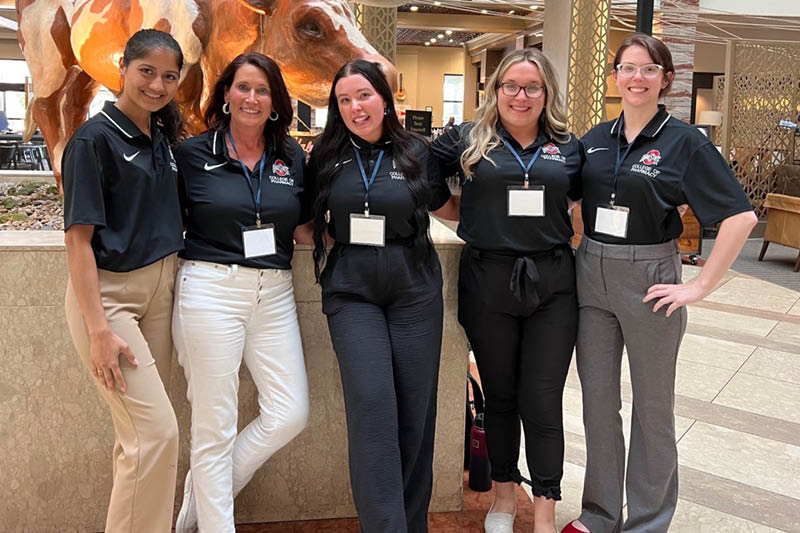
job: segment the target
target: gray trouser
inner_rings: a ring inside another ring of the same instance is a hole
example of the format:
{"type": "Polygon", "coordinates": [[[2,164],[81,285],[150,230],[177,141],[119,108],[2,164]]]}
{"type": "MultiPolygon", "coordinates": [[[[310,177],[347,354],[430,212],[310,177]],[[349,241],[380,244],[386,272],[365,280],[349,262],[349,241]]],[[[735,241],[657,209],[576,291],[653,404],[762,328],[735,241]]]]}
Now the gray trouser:
{"type": "Polygon", "coordinates": [[[681,282],[681,265],[675,241],[654,245],[610,245],[597,242],[584,236],[577,254],[576,269],[579,306],[579,323],[576,360],[583,393],[583,411],[587,450],[587,461],[580,521],[594,533],[615,533],[621,530],[654,533],[667,531],[676,506],[678,489],[676,448],[673,411],[676,362],[679,346],[686,327],[686,311],[683,307],[665,317],[666,305],[653,314],[654,302],[642,303],[648,288],[657,283],[675,284],[681,282]],[[622,525],[623,489],[625,481],[625,444],[622,430],[620,381],[623,344],[627,347],[633,397],[633,403],[626,485],[628,520],[622,525]]]}

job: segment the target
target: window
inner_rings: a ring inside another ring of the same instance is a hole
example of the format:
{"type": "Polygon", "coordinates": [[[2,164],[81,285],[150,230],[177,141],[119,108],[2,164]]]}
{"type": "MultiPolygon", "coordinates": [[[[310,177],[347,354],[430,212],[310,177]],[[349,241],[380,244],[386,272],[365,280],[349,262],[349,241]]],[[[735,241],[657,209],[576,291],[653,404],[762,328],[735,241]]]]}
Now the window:
{"type": "Polygon", "coordinates": [[[443,102],[442,125],[446,124],[451,116],[455,118],[455,124],[460,124],[463,120],[464,76],[460,75],[445,74],[443,88],[443,102]]]}
{"type": "Polygon", "coordinates": [[[26,110],[25,84],[30,75],[26,62],[21,60],[0,60],[0,84],[2,95],[0,95],[0,105],[8,120],[8,128],[15,131],[21,131],[24,127],[24,121],[26,110]]]}

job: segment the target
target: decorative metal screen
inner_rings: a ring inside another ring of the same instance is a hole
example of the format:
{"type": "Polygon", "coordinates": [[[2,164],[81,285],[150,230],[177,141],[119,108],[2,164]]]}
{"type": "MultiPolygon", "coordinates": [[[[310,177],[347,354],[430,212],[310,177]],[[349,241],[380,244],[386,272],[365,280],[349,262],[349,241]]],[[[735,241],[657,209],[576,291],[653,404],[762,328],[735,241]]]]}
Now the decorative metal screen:
{"type": "Polygon", "coordinates": [[[573,0],[570,42],[570,50],[567,89],[568,121],[570,130],[580,137],[605,118],[606,67],[607,63],[610,0],[573,0]]]}
{"type": "MultiPolygon", "coordinates": [[[[725,76],[723,75],[713,76],[713,109],[719,111],[724,115],[724,84],[725,76]]],[[[722,144],[723,127],[718,127],[713,129],[713,144],[721,146],[722,144]]]]}
{"type": "Polygon", "coordinates": [[[763,204],[767,194],[775,190],[775,169],[776,165],[793,163],[795,147],[793,129],[778,127],[779,120],[797,118],[797,107],[800,102],[800,43],[788,42],[734,40],[728,42],[726,73],[724,83],[723,152],[760,217],[765,215],[763,204]]]}
{"type": "Polygon", "coordinates": [[[397,8],[382,8],[363,5],[360,5],[358,10],[357,21],[360,21],[360,28],[362,33],[365,37],[375,48],[378,52],[391,62],[394,63],[396,58],[396,44],[397,12],[397,8]]]}

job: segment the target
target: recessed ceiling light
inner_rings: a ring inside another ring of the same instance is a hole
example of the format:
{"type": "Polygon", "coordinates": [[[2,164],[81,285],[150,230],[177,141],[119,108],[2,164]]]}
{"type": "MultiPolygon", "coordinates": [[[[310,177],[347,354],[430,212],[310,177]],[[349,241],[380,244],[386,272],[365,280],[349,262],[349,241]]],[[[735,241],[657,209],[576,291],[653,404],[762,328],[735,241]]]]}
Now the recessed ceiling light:
{"type": "Polygon", "coordinates": [[[446,30],[445,33],[447,35],[451,35],[453,34],[453,30],[446,30]]]}
{"type": "Polygon", "coordinates": [[[426,46],[430,46],[431,43],[429,42],[425,42],[424,45],[426,46]]]}
{"type": "Polygon", "coordinates": [[[410,11],[417,11],[419,9],[418,6],[411,6],[410,9],[410,11]]]}
{"type": "Polygon", "coordinates": [[[531,5],[529,6],[531,10],[537,10],[538,8],[538,6],[536,5],[531,5]]]}
{"type": "Polygon", "coordinates": [[[508,15],[513,15],[515,12],[515,10],[510,10],[508,13],[508,15]]]}
{"type": "Polygon", "coordinates": [[[439,1],[434,1],[434,5],[436,6],[440,6],[441,4],[441,2],[439,1]]]}
{"type": "Polygon", "coordinates": [[[449,43],[453,43],[454,41],[454,39],[449,39],[449,43]]]}
{"type": "Polygon", "coordinates": [[[441,34],[441,33],[437,35],[437,38],[442,39],[444,38],[444,34],[441,34]]]}
{"type": "Polygon", "coordinates": [[[481,12],[482,14],[486,14],[489,12],[485,9],[482,9],[481,12]]]}
{"type": "Polygon", "coordinates": [[[437,39],[435,38],[431,38],[430,41],[432,43],[436,43],[437,41],[437,39]]]}

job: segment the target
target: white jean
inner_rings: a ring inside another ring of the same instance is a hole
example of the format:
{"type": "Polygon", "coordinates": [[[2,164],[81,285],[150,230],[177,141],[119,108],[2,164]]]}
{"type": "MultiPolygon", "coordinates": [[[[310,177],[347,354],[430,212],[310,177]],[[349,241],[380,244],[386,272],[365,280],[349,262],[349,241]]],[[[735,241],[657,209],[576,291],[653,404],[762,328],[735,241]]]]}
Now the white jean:
{"type": "Polygon", "coordinates": [[[190,463],[200,532],[234,533],[233,500],[265,461],[302,431],[306,424],[309,410],[308,387],[290,270],[263,270],[198,261],[183,261],[177,273],[172,327],[175,346],[188,383],[187,396],[192,408],[190,463]],[[239,369],[243,359],[258,390],[260,414],[237,435],[239,369]]]}

